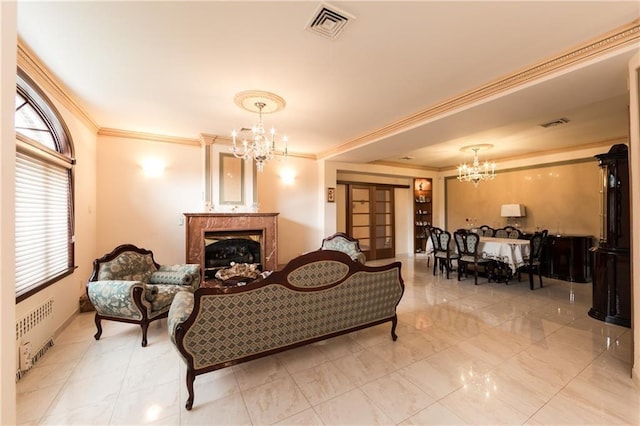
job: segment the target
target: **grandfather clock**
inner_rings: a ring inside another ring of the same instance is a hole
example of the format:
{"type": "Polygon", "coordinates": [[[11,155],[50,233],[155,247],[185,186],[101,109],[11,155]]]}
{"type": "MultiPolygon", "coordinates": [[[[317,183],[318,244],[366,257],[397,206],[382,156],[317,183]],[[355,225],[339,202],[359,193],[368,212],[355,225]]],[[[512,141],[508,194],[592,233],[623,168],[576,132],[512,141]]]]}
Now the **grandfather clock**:
{"type": "Polygon", "coordinates": [[[629,182],[628,149],[623,143],[612,146],[608,153],[596,155],[601,171],[601,185],[600,239],[598,246],[592,249],[593,259],[592,265],[593,299],[593,305],[588,314],[595,319],[627,327],[631,326],[630,243],[630,193],[629,182]]]}

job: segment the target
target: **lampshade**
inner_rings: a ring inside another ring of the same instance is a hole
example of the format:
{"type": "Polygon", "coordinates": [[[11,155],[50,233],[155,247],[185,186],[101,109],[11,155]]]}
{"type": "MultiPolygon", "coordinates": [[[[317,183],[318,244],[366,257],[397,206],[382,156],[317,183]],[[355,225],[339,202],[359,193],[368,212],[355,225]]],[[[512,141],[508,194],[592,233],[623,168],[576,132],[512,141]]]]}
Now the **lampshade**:
{"type": "Polygon", "coordinates": [[[526,217],[526,209],[524,205],[518,204],[505,204],[501,206],[501,217],[526,217]]]}

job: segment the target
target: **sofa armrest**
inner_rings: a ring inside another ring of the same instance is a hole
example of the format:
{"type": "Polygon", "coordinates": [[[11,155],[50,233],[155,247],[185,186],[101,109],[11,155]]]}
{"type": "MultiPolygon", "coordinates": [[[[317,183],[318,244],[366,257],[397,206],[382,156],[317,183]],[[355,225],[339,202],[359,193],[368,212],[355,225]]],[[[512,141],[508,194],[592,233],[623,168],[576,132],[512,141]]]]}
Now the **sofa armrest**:
{"type": "Polygon", "coordinates": [[[169,310],[167,322],[169,336],[172,342],[176,344],[176,338],[175,334],[177,326],[187,320],[193,311],[194,303],[194,294],[187,291],[182,291],[176,294],[169,310]]]}
{"type": "Polygon", "coordinates": [[[149,313],[151,305],[145,296],[147,291],[146,284],[141,281],[107,280],[100,281],[92,281],[87,284],[87,294],[96,310],[100,315],[113,317],[135,319],[142,319],[142,314],[141,309],[145,309],[149,313]]]}
{"type": "Polygon", "coordinates": [[[201,278],[201,272],[199,264],[175,264],[173,265],[161,265],[157,272],[168,272],[180,274],[185,274],[191,277],[190,287],[195,291],[200,286],[201,278]]]}

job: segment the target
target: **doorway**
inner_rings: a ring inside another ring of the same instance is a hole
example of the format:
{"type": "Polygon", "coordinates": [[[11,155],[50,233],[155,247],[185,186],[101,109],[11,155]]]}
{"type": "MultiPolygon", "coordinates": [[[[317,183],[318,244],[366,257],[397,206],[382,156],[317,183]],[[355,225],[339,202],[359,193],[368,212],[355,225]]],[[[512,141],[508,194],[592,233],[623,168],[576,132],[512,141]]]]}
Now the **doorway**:
{"type": "Polygon", "coordinates": [[[359,240],[360,248],[365,254],[368,260],[384,259],[395,257],[395,231],[394,208],[394,194],[393,187],[367,184],[347,184],[347,233],[353,237],[359,240]]]}

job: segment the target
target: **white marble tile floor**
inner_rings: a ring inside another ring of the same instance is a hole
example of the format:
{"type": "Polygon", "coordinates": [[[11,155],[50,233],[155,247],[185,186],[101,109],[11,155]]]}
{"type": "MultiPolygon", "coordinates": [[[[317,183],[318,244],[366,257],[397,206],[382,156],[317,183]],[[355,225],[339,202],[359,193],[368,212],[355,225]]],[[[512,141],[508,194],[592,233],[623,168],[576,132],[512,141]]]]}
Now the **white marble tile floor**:
{"type": "Polygon", "coordinates": [[[630,380],[631,330],[598,321],[587,316],[591,301],[591,284],[576,284],[544,278],[544,288],[530,291],[526,273],[521,282],[489,283],[481,277],[476,287],[471,277],[458,282],[456,274],[434,276],[424,257],[404,257],[400,259],[406,290],[398,309],[398,341],[391,341],[389,323],[196,377],[194,410],[186,411],[185,366],[167,337],[166,319],[150,325],[148,347],[140,347],[140,328],[134,325],[104,321],[101,341],[94,341],[93,313],[79,314],[40,361],[17,383],[18,424],[88,425],[191,424],[222,425],[415,425],[444,424],[531,425],[640,424],[640,391],[630,380]]]}

